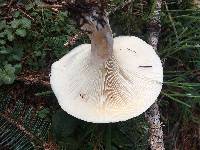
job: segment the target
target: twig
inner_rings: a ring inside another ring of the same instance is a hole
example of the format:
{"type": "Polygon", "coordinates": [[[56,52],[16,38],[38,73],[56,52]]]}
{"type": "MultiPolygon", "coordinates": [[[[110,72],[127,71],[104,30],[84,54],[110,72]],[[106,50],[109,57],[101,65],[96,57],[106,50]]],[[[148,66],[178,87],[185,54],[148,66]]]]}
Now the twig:
{"type": "Polygon", "coordinates": [[[33,22],[34,20],[34,18],[33,18],[28,14],[24,11],[17,5],[17,10],[19,11],[28,18],[32,20],[33,22]]]}
{"type": "Polygon", "coordinates": [[[13,0],[10,0],[9,5],[8,3],[7,7],[10,8],[11,4],[12,6],[13,0]]]}
{"type": "Polygon", "coordinates": [[[79,32],[73,36],[68,39],[68,41],[65,41],[67,42],[63,45],[66,47],[73,46],[82,35],[84,35],[84,33],[80,31],[81,32],[79,32]]]}
{"type": "MultiPolygon", "coordinates": [[[[159,106],[158,105],[156,101],[146,112],[145,115],[149,123],[150,127],[149,132],[150,134],[149,141],[151,149],[152,150],[165,150],[164,145],[163,138],[162,123],[160,120],[159,106]]],[[[157,51],[157,47],[159,36],[161,30],[160,15],[162,0],[157,0],[156,2],[156,6],[152,16],[152,18],[149,23],[149,30],[148,28],[149,34],[148,41],[150,45],[152,45],[155,50],[156,51],[157,51]]]]}
{"type": "Polygon", "coordinates": [[[11,16],[7,16],[2,18],[5,20],[14,18],[11,16]]]}
{"type": "Polygon", "coordinates": [[[0,5],[0,8],[7,6],[6,2],[5,4],[0,5]]]}
{"type": "Polygon", "coordinates": [[[59,5],[55,4],[52,5],[46,4],[42,5],[38,5],[38,7],[43,8],[54,8],[58,9],[59,8],[63,8],[63,6],[58,4],[59,5]]]}

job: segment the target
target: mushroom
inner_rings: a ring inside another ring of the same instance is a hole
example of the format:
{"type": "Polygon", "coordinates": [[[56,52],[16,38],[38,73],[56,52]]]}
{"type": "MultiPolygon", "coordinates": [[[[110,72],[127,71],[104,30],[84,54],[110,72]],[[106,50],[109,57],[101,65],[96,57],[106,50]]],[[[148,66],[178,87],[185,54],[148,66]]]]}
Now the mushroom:
{"type": "Polygon", "coordinates": [[[96,123],[104,123],[124,121],[137,116],[146,111],[156,100],[162,88],[163,76],[163,68],[160,59],[152,47],[140,38],[133,36],[121,36],[113,38],[109,23],[106,14],[100,15],[94,8],[91,12],[82,14],[85,23],[82,27],[83,30],[87,30],[92,44],[83,44],[75,48],[59,60],[54,63],[51,68],[51,72],[50,83],[61,108],[69,114],[84,121],[96,123]],[[100,19],[103,22],[99,22],[100,19]]]}
{"type": "Polygon", "coordinates": [[[200,1],[198,0],[194,0],[193,2],[195,6],[198,6],[196,7],[200,8],[200,1]]]}

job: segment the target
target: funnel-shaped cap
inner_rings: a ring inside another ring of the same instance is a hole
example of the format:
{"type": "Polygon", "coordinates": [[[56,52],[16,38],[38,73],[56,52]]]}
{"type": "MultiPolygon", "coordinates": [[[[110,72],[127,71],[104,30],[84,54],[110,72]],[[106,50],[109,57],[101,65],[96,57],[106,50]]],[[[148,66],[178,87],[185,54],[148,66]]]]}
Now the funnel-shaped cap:
{"type": "Polygon", "coordinates": [[[113,56],[104,63],[100,64],[91,59],[91,44],[84,44],[77,47],[58,61],[53,64],[51,70],[51,76],[50,80],[52,88],[57,98],[59,103],[63,110],[75,117],[89,122],[100,123],[105,123],[123,121],[137,116],[146,111],[156,100],[162,88],[163,76],[163,70],[161,62],[158,56],[152,47],[142,40],[136,37],[130,36],[123,36],[114,38],[113,56]]]}

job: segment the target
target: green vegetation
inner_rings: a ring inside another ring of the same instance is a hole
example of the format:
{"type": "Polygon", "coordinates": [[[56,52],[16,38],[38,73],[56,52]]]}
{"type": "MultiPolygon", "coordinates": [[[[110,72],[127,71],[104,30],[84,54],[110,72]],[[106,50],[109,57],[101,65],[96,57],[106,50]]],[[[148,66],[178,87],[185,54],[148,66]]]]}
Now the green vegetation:
{"type": "MultiPolygon", "coordinates": [[[[64,47],[64,43],[71,37],[79,32],[75,24],[70,18],[68,12],[55,12],[49,9],[41,7],[43,2],[39,0],[25,0],[13,1],[9,7],[3,6],[9,2],[0,0],[0,103],[0,147],[3,146],[8,149],[37,149],[44,149],[45,146],[59,147],[63,149],[71,150],[75,149],[88,150],[93,149],[124,150],[143,150],[148,148],[148,125],[143,115],[121,123],[109,124],[94,124],[81,121],[68,115],[60,109],[53,94],[50,89],[39,85],[25,85],[21,82],[15,80],[26,73],[35,74],[42,72],[47,76],[52,63],[61,57],[78,44],[89,42],[85,35],[79,38],[75,45],[64,47]],[[26,131],[34,135],[34,138],[26,134],[26,131]],[[18,137],[23,140],[17,143],[18,137]],[[19,124],[23,127],[23,131],[19,128],[19,124]],[[30,124],[33,126],[26,126],[30,124]]],[[[165,144],[167,149],[174,149],[175,145],[180,150],[190,149],[193,150],[200,149],[199,139],[200,113],[200,27],[200,9],[194,6],[190,0],[181,1],[175,0],[167,0],[163,5],[162,18],[161,16],[162,27],[158,50],[159,55],[163,61],[164,73],[164,80],[163,89],[160,97],[161,119],[164,125],[165,144]],[[187,142],[183,141],[187,138],[187,142]]],[[[135,1],[111,14],[110,20],[114,36],[123,35],[135,35],[145,40],[147,36],[147,25],[155,6],[155,0],[145,1],[135,0],[135,1]]],[[[109,11],[121,4],[122,0],[112,0],[109,11]]]]}

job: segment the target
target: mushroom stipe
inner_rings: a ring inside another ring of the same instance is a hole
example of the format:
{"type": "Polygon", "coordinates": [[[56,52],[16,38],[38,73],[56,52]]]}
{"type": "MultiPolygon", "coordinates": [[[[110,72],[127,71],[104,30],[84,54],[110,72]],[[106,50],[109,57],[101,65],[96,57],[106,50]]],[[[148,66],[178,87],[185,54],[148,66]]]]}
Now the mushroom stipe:
{"type": "Polygon", "coordinates": [[[75,48],[59,60],[52,64],[50,81],[52,88],[58,100],[60,107],[69,114],[75,117],[85,121],[97,123],[106,123],[124,121],[137,116],[146,111],[156,100],[162,88],[163,78],[163,69],[160,59],[152,47],[144,41],[134,36],[122,36],[114,38],[113,50],[111,56],[104,61],[101,62],[92,60],[91,44],[83,44],[75,48]],[[134,54],[129,52],[134,49],[134,54]]]}

